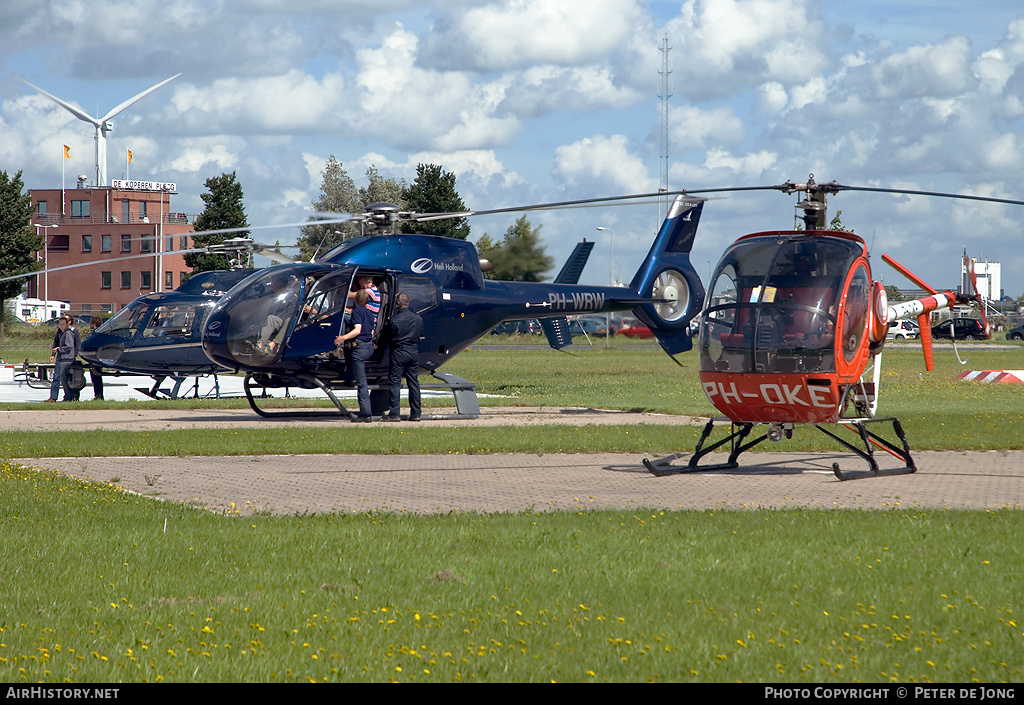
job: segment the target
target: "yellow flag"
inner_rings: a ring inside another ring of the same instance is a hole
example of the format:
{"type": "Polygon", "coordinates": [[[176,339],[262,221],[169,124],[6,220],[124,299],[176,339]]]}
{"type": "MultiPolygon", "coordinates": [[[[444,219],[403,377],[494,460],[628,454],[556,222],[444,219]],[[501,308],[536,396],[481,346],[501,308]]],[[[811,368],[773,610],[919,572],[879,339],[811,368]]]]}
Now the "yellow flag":
{"type": "Polygon", "coordinates": [[[66,159],[70,159],[70,150],[69,146],[65,145],[63,146],[64,152],[64,158],[66,159]]]}
{"type": "Polygon", "coordinates": [[[133,154],[131,150],[127,150],[127,158],[129,165],[132,161],[132,158],[133,154]]]}

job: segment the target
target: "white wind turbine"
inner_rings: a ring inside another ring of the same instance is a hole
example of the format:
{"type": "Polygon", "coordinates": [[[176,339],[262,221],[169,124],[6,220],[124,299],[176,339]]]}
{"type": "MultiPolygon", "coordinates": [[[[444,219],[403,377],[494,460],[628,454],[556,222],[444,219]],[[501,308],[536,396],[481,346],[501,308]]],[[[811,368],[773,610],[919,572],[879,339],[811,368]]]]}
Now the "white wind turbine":
{"type": "Polygon", "coordinates": [[[107,186],[106,153],[106,138],[113,128],[112,118],[144,97],[182,74],[179,73],[155,85],[118,105],[101,118],[94,118],[78,108],[56,97],[36,86],[23,80],[28,85],[58,104],[80,119],[95,126],[96,156],[96,185],[102,187],[107,186]]]}

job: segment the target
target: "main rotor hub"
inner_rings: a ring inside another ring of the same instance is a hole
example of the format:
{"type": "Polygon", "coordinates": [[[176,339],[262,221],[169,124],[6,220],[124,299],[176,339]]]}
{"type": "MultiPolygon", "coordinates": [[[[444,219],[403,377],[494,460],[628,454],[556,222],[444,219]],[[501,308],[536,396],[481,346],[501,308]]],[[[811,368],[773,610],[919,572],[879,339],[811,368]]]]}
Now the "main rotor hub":
{"type": "Polygon", "coordinates": [[[400,213],[400,207],[394,204],[385,202],[379,202],[365,206],[363,211],[367,214],[365,222],[378,229],[383,229],[390,225],[392,225],[399,219],[400,213]]]}

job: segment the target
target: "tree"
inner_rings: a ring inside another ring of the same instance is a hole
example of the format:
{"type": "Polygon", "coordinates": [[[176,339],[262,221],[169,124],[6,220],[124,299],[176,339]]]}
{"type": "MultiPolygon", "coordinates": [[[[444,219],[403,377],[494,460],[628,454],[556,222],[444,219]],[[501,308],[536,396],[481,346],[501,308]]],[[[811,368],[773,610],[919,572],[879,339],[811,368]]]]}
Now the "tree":
{"type": "Polygon", "coordinates": [[[501,243],[494,245],[486,233],[476,243],[481,256],[489,260],[495,267],[485,275],[489,278],[497,280],[527,282],[538,282],[544,280],[544,274],[552,268],[555,260],[546,254],[546,246],[541,243],[540,230],[542,226],[532,227],[525,214],[508,228],[501,243]]]}
{"type": "MultiPolygon", "coordinates": [[[[341,163],[331,154],[322,173],[321,196],[310,203],[315,211],[343,214],[359,213],[363,210],[359,192],[341,163]]],[[[302,234],[297,243],[301,249],[301,259],[310,260],[314,255],[322,254],[346,239],[359,234],[359,226],[356,222],[338,224],[312,225],[301,227],[302,234]]]]}
{"type": "Polygon", "coordinates": [[[829,226],[829,230],[841,232],[853,232],[853,230],[848,228],[844,227],[841,222],[841,210],[837,210],[835,215],[831,221],[829,226]]]}
{"type": "Polygon", "coordinates": [[[409,188],[404,179],[399,182],[392,178],[381,177],[375,167],[371,165],[366,172],[366,177],[368,181],[368,186],[359,188],[359,198],[363,207],[375,203],[385,202],[397,205],[401,210],[405,210],[404,192],[409,188]]]}
{"type": "Polygon", "coordinates": [[[888,303],[897,303],[902,301],[902,295],[898,286],[894,285],[887,285],[884,287],[886,294],[888,303]]]}
{"type": "MultiPolygon", "coordinates": [[[[421,213],[439,213],[464,212],[468,210],[455,188],[456,174],[449,172],[444,172],[442,166],[434,164],[418,164],[415,182],[405,191],[404,198],[407,209],[421,213]]],[[[416,232],[466,240],[471,230],[465,217],[442,220],[403,224],[402,232],[416,232]]]]}
{"type": "MultiPolygon", "coordinates": [[[[32,209],[31,193],[23,193],[22,173],[20,169],[11,180],[6,171],[0,171],[0,277],[13,276],[39,270],[40,266],[33,254],[45,248],[45,239],[36,233],[31,225],[32,209]]],[[[23,278],[0,282],[0,337],[4,335],[3,320],[6,311],[6,300],[18,296],[27,281],[23,278]]]]}
{"type": "MultiPolygon", "coordinates": [[[[248,237],[249,233],[245,231],[207,235],[198,234],[198,231],[248,227],[243,205],[243,193],[241,184],[236,181],[236,172],[206,179],[205,185],[209,192],[200,195],[207,208],[198,216],[194,224],[197,234],[192,237],[197,248],[223,243],[227,238],[248,237]]],[[[184,256],[185,264],[192,268],[192,274],[207,271],[228,269],[230,265],[227,255],[207,253],[189,253],[184,256]]]]}

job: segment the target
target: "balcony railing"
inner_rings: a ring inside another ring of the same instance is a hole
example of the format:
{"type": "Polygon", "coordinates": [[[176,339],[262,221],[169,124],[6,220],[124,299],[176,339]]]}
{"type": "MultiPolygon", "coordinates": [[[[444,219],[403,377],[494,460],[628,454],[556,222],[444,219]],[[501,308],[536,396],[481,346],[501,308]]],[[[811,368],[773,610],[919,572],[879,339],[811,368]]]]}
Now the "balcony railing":
{"type": "MultiPolygon", "coordinates": [[[[127,221],[123,221],[120,216],[113,215],[109,217],[99,216],[73,216],[66,214],[47,214],[33,216],[33,223],[42,226],[66,226],[96,224],[121,224],[126,223],[135,225],[147,223],[156,225],[160,219],[159,215],[141,217],[137,214],[130,214],[127,221]]],[[[186,225],[194,222],[198,215],[178,212],[163,213],[162,222],[166,224],[177,224],[186,225]]]]}

